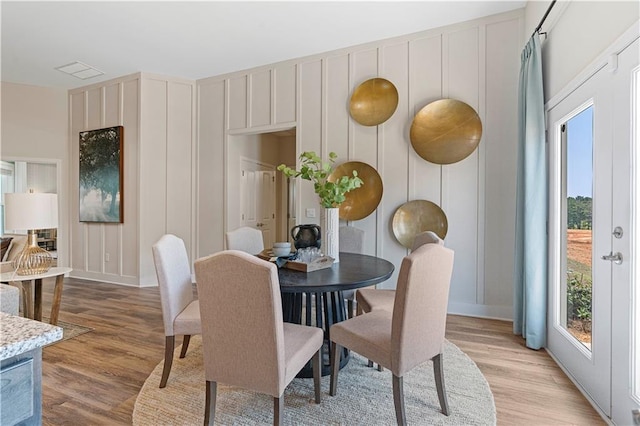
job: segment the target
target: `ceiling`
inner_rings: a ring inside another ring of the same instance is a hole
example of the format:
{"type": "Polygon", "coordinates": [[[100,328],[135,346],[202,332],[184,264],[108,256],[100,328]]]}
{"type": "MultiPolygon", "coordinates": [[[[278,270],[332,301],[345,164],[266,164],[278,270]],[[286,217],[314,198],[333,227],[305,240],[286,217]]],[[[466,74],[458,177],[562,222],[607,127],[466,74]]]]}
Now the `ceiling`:
{"type": "Polygon", "coordinates": [[[0,5],[1,21],[1,81],[50,87],[75,88],[141,71],[194,80],[368,42],[443,26],[524,7],[527,1],[454,1],[400,2],[330,1],[244,2],[236,1],[164,2],[84,1],[60,2],[2,1],[0,5]],[[62,73],[54,68],[78,61],[103,71],[104,75],[84,80],[62,73]]]}

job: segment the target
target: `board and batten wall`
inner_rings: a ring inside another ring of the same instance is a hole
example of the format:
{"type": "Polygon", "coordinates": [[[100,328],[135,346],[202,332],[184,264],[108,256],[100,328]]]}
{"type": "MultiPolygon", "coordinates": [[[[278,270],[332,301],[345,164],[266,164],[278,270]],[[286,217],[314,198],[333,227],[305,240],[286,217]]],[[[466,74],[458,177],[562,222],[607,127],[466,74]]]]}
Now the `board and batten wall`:
{"type": "Polygon", "coordinates": [[[71,163],[71,188],[78,188],[79,132],[120,125],[124,126],[123,169],[124,187],[123,191],[124,219],[123,224],[111,224],[79,222],[79,191],[72,191],[70,219],[72,276],[135,286],[157,285],[151,247],[164,233],[173,233],[184,240],[189,255],[191,255],[194,230],[193,204],[195,137],[195,83],[191,81],[139,73],[97,84],[69,91],[71,163]]]}
{"type": "MultiPolygon", "coordinates": [[[[316,151],[326,158],[331,151],[338,153],[338,162],[354,160],[366,162],[377,169],[383,179],[384,195],[376,211],[368,217],[349,224],[366,230],[366,253],[386,258],[397,267],[393,278],[380,286],[393,289],[401,261],[408,251],[393,237],[392,218],[397,208],[408,201],[419,199],[429,200],[441,206],[448,218],[449,230],[444,243],[455,250],[455,264],[448,312],[511,319],[515,206],[517,115],[517,91],[524,18],[523,9],[511,12],[432,30],[197,81],[198,101],[197,114],[196,257],[224,249],[224,234],[236,220],[228,217],[235,183],[228,175],[229,141],[238,135],[264,133],[296,127],[296,152],[316,151]],[[466,102],[477,111],[483,123],[483,136],[478,149],[469,157],[458,163],[442,166],[426,162],[413,151],[408,134],[413,117],[425,105],[440,98],[454,98],[466,102]],[[374,77],[383,77],[395,84],[399,94],[398,108],[391,118],[380,126],[364,127],[351,119],[348,109],[351,93],[361,82],[374,77]]],[[[298,188],[297,218],[299,223],[317,223],[318,219],[303,216],[307,208],[320,208],[310,183],[305,181],[298,188]]]]}

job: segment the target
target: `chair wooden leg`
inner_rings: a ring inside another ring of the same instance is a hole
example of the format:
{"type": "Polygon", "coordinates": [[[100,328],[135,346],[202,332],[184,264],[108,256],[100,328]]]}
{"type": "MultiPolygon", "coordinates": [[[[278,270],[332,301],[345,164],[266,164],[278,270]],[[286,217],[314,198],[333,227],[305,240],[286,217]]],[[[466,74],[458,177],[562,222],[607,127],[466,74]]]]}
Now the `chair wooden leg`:
{"type": "Polygon", "coordinates": [[[282,415],[284,407],[284,394],[279,397],[274,397],[274,420],[273,422],[274,426],[278,426],[282,425],[282,415]]]}
{"type": "Polygon", "coordinates": [[[393,375],[393,391],[394,401],[397,423],[400,426],[406,426],[406,415],[404,402],[403,385],[403,378],[393,375]]]}
{"type": "Polygon", "coordinates": [[[384,367],[382,365],[378,364],[377,370],[380,372],[384,371],[384,367]]]}
{"type": "Polygon", "coordinates": [[[340,360],[340,356],[341,346],[334,342],[331,342],[331,366],[330,389],[330,395],[335,397],[337,390],[337,383],[338,375],[340,360]]]}
{"type": "Polygon", "coordinates": [[[187,350],[189,345],[191,335],[184,335],[183,340],[180,356],[180,358],[184,358],[186,355],[187,350]]]}
{"type": "Polygon", "coordinates": [[[354,301],[352,300],[348,300],[347,303],[348,312],[348,317],[349,319],[353,318],[354,308],[354,301]]]}
{"type": "Polygon", "coordinates": [[[213,426],[214,424],[216,403],[217,391],[217,382],[207,380],[206,383],[205,409],[204,422],[204,426],[213,426]]]}
{"type": "Polygon", "coordinates": [[[163,370],[160,383],[160,388],[164,388],[166,386],[167,382],[170,372],[172,364],[173,356],[175,341],[175,336],[166,336],[165,345],[165,356],[163,370]]]}
{"type": "Polygon", "coordinates": [[[432,358],[434,370],[434,374],[437,392],[441,408],[443,414],[447,416],[450,414],[448,404],[445,386],[443,366],[442,359],[442,353],[441,353],[432,358]]]}
{"type": "Polygon", "coordinates": [[[321,369],[321,365],[322,349],[320,348],[313,357],[312,361],[313,377],[314,381],[315,401],[318,405],[321,401],[321,376],[322,372],[321,369]]]}

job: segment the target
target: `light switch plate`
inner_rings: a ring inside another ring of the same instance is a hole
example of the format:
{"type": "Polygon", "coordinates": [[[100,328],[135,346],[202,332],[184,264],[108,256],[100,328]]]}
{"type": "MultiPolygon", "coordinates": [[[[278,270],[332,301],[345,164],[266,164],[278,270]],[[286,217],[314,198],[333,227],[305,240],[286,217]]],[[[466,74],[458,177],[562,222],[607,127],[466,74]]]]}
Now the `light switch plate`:
{"type": "Polygon", "coordinates": [[[306,217],[309,218],[315,218],[316,216],[316,209],[312,208],[307,208],[306,211],[306,217]]]}

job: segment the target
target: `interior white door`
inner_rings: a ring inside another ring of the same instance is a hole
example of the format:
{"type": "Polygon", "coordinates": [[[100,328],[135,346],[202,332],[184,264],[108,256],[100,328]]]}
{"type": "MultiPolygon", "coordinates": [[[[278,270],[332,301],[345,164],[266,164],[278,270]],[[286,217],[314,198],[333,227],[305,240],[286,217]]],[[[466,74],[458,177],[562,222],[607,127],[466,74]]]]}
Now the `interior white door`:
{"type": "Polygon", "coordinates": [[[257,209],[259,221],[256,225],[263,233],[263,238],[265,247],[272,247],[276,239],[275,233],[276,225],[276,195],[275,174],[275,170],[257,171],[258,178],[257,183],[256,195],[258,207],[257,209]]]}
{"type": "Polygon", "coordinates": [[[613,98],[609,87],[610,75],[603,68],[548,112],[550,176],[550,215],[549,234],[550,248],[549,271],[550,275],[548,349],[604,413],[609,416],[611,403],[611,282],[612,262],[600,260],[600,255],[611,251],[612,213],[612,128],[613,98]]]}
{"type": "Polygon", "coordinates": [[[275,168],[249,159],[242,159],[241,164],[241,178],[240,193],[241,205],[241,226],[246,226],[253,227],[262,231],[264,244],[265,247],[271,247],[275,239],[275,221],[276,199],[275,168]]]}
{"type": "Polygon", "coordinates": [[[550,261],[549,337],[548,349],[596,405],[616,425],[634,424],[632,411],[640,407],[640,294],[637,265],[640,258],[640,173],[637,168],[640,163],[640,86],[639,43],[637,39],[567,97],[549,110],[550,162],[550,261]],[[590,331],[584,328],[587,317],[590,321],[590,331]]]}

